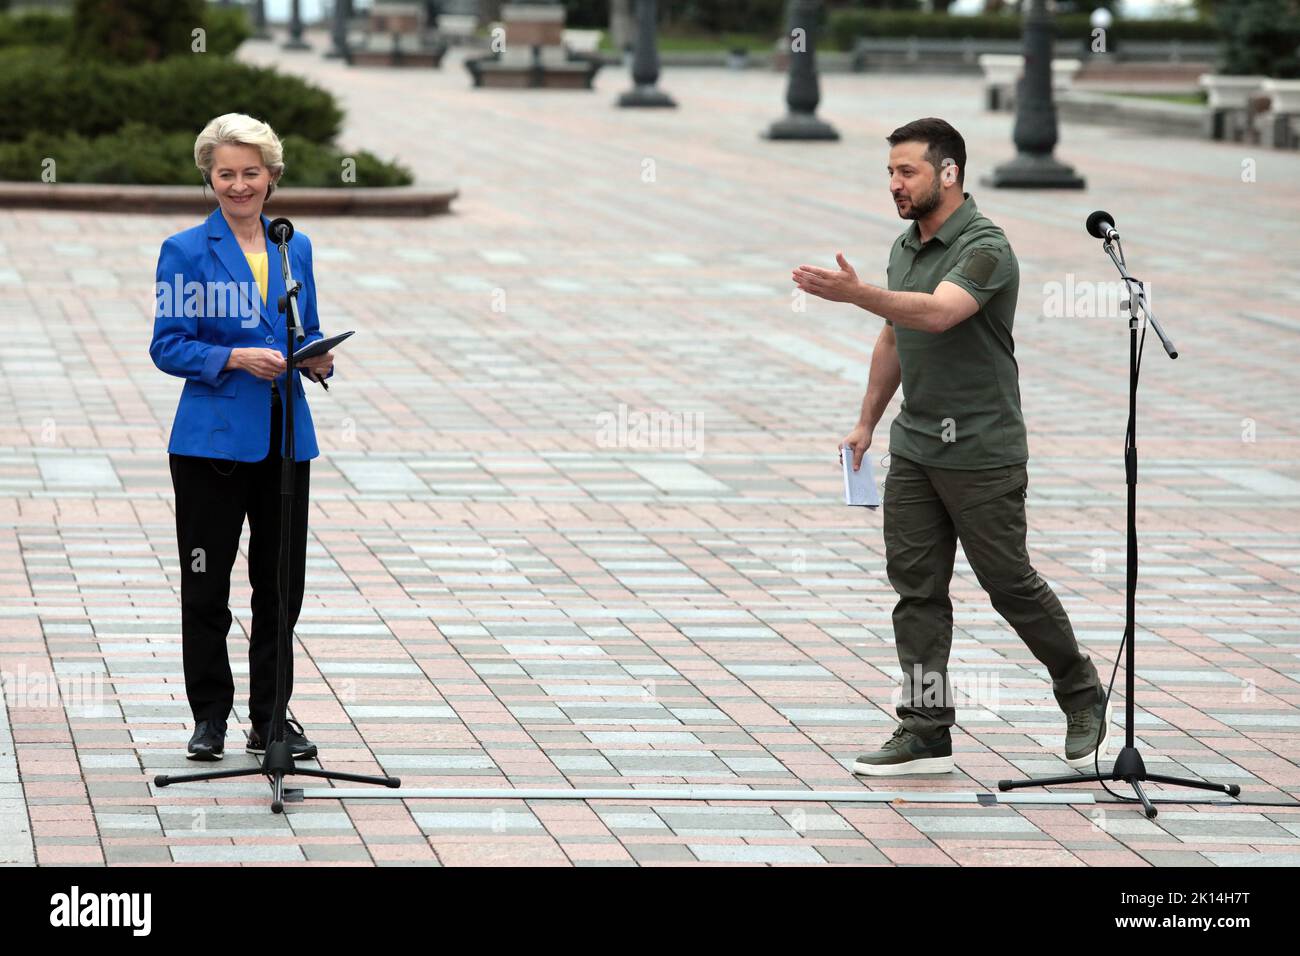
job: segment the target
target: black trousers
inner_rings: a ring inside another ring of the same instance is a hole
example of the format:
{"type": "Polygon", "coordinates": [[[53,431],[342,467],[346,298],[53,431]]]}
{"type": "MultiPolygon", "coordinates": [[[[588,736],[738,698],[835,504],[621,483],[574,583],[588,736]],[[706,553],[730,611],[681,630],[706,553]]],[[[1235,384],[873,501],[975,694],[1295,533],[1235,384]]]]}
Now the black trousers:
{"type": "MultiPolygon", "coordinates": [[[[186,692],[195,721],[209,719],[225,721],[233,706],[235,688],[225,642],[233,619],[229,606],[230,578],[246,516],[249,526],[248,566],[252,619],[249,647],[250,695],[248,702],[249,721],[255,726],[271,721],[276,693],[276,645],[278,626],[281,443],[282,417],[278,394],[273,389],[270,442],[267,457],[256,463],[171,454],[170,467],[175,495],[176,528],[181,571],[182,642],[186,692]]],[[[310,461],[295,462],[295,489],[290,540],[292,578],[287,592],[290,636],[298,618],[303,598],[309,493],[310,461]]],[[[292,691],[292,655],[286,657],[288,692],[292,691]]]]}

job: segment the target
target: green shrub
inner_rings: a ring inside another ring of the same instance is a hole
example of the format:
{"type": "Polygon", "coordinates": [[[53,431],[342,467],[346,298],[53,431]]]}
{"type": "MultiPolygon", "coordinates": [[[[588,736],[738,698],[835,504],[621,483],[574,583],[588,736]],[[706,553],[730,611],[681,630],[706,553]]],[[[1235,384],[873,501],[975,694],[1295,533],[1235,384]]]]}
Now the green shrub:
{"type": "MultiPolygon", "coordinates": [[[[0,144],[0,180],[39,182],[46,159],[54,159],[57,182],[180,185],[201,185],[201,180],[193,158],[194,133],[165,133],[141,123],[129,123],[118,131],[93,138],[74,134],[32,133],[19,142],[0,144]]],[[[344,151],[293,135],[283,137],[286,168],[281,184],[290,187],[398,186],[413,183],[411,171],[397,164],[384,162],[367,151],[344,151]],[[343,183],[341,172],[345,156],[356,160],[356,183],[343,183]]]]}
{"type": "Polygon", "coordinates": [[[1215,8],[1216,20],[1223,32],[1221,51],[1221,72],[1231,75],[1263,75],[1279,79],[1300,79],[1300,3],[1295,0],[1219,0],[1215,8]]]}
{"type": "Polygon", "coordinates": [[[784,31],[785,0],[659,0],[658,9],[661,24],[678,32],[715,34],[726,33],[771,33],[775,36],[784,31]]]}
{"type": "Polygon", "coordinates": [[[0,14],[0,48],[40,46],[65,46],[70,38],[71,24],[69,16],[40,11],[29,11],[17,14],[0,14]]]}
{"type": "Polygon", "coordinates": [[[195,136],[212,117],[227,112],[244,112],[269,122],[281,136],[286,152],[285,186],[342,186],[341,163],[345,156],[355,161],[356,186],[406,185],[414,180],[409,170],[363,151],[344,153],[331,145],[341,127],[343,114],[332,95],[302,79],[234,61],[229,55],[252,33],[243,9],[178,0],[82,0],[71,17],[42,13],[0,16],[0,179],[39,181],[45,158],[55,159],[57,181],[169,185],[199,183],[192,152],[195,136]],[[206,52],[191,52],[193,28],[204,26],[206,52]]]}
{"type": "Polygon", "coordinates": [[[252,35],[252,26],[243,8],[234,6],[217,6],[209,3],[206,9],[204,23],[207,33],[207,53],[225,56],[231,56],[240,45],[252,35]]]}
{"type": "Polygon", "coordinates": [[[288,186],[334,187],[351,185],[370,186],[399,186],[414,183],[414,177],[411,171],[400,163],[385,161],[365,150],[344,150],[331,146],[322,146],[295,135],[284,138],[286,169],[282,184],[288,186]],[[352,159],[355,164],[355,183],[342,182],[343,159],[352,159]]]}
{"type": "Polygon", "coordinates": [[[609,0],[563,0],[566,11],[565,25],[569,27],[583,29],[600,29],[607,30],[610,23],[609,0]]]}
{"type": "MultiPolygon", "coordinates": [[[[0,14],[0,48],[41,46],[67,48],[79,57],[83,56],[74,44],[87,40],[82,34],[75,42],[72,18],[68,15],[42,11],[29,11],[17,14],[0,14]]],[[[206,52],[229,57],[253,32],[244,8],[209,4],[204,9],[200,24],[206,31],[206,52]]],[[[163,51],[168,55],[192,55],[192,35],[186,31],[184,44],[163,51]]]]}
{"type": "Polygon", "coordinates": [[[130,63],[161,60],[166,57],[191,52],[192,31],[204,26],[204,0],[76,0],[73,10],[70,50],[78,59],[130,63]]]}
{"type": "Polygon", "coordinates": [[[684,19],[694,28],[707,33],[752,32],[783,32],[785,28],[785,0],[714,0],[710,3],[699,0],[667,0],[659,6],[680,9],[684,19]]]}
{"type": "Polygon", "coordinates": [[[0,57],[0,141],[13,141],[37,131],[95,136],[111,132],[134,120],[167,131],[186,132],[192,139],[212,117],[228,112],[244,112],[269,122],[281,135],[295,134],[319,143],[330,143],[340,131],[343,114],[331,94],[296,77],[281,75],[272,68],[256,67],[211,54],[194,54],[131,67],[90,62],[75,64],[33,52],[11,51],[0,57]]]}
{"type": "MultiPolygon", "coordinates": [[[[776,36],[784,32],[788,0],[658,0],[657,9],[659,24],[665,31],[681,36],[709,36],[723,34],[755,34],[776,36]]],[[[607,30],[610,22],[610,0],[562,0],[566,13],[566,26],[607,30]]],[[[841,5],[851,2],[858,6],[919,10],[922,0],[833,0],[841,5]]]]}
{"type": "Polygon", "coordinates": [[[873,11],[892,11],[921,12],[921,0],[855,0],[855,4],[858,9],[865,9],[873,11]]]}
{"type": "MultiPolygon", "coordinates": [[[[948,15],[883,11],[841,10],[830,13],[827,31],[828,46],[849,51],[859,37],[899,38],[904,37],[932,38],[1019,39],[1022,34],[1022,19],[1013,15],[952,16],[948,15]]],[[[1213,41],[1220,36],[1214,24],[1197,21],[1167,20],[1127,20],[1117,19],[1110,29],[1111,34],[1120,44],[1126,40],[1154,40],[1213,41]]],[[[1090,39],[1091,29],[1088,14],[1067,14],[1054,17],[1056,42],[1064,46],[1076,40],[1081,44],[1090,39]]],[[[1267,5],[1272,0],[1258,0],[1267,5]]]]}

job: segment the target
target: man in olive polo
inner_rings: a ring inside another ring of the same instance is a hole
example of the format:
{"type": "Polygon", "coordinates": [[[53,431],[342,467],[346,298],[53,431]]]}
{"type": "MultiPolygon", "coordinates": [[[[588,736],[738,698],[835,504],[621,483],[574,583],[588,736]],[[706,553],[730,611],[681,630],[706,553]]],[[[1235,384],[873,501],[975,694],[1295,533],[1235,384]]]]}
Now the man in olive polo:
{"type": "Polygon", "coordinates": [[[1055,698],[1067,718],[1064,758],[1072,768],[1087,766],[1107,753],[1111,712],[1092,662],[1080,649],[1058,598],[1030,564],[1026,547],[1027,446],[1012,333],[1019,282],[1019,265],[1003,231],[978,211],[974,199],[963,191],[966,151],[962,136],[943,119],[924,118],[901,127],[888,137],[890,190],[900,217],[914,222],[892,245],[887,271],[888,291],[861,281],[842,254],[837,254],[838,271],[800,265],[792,276],[802,290],[830,301],[851,303],[886,320],[876,342],[858,424],[839,446],[852,454],[855,471],[870,446],[874,429],[901,382],[904,400],[890,430],[890,463],[883,500],[887,574],[899,597],[893,613],[895,642],[903,677],[898,729],[878,750],[857,757],[854,772],[870,775],[941,773],[953,770],[950,728],[957,720],[947,670],[954,618],[949,590],[958,538],[971,568],[993,604],[1050,674],[1055,698]]]}

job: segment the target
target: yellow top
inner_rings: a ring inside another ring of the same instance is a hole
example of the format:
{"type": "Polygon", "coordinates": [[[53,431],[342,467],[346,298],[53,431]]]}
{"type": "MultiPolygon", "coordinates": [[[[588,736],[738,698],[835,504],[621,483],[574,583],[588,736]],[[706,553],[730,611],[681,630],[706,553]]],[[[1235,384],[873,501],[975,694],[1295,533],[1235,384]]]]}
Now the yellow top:
{"type": "Polygon", "coordinates": [[[245,252],[244,254],[258,286],[263,302],[267,302],[268,290],[268,258],[267,253],[251,253],[245,252]]]}

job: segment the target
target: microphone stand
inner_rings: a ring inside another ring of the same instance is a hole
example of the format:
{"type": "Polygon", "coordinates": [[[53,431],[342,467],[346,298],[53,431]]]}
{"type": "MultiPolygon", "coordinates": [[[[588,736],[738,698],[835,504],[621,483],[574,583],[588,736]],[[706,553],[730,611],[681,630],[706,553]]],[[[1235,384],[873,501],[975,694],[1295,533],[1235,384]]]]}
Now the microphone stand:
{"type": "MultiPolygon", "coordinates": [[[[1103,248],[1115,264],[1129,293],[1130,366],[1129,377],[1129,407],[1124,459],[1127,488],[1127,559],[1125,644],[1126,658],[1125,745],[1118,755],[1109,774],[1101,774],[1099,758],[1094,757],[1095,772],[1016,781],[1000,780],[998,786],[1001,791],[1033,786],[1047,786],[1093,782],[1104,784],[1106,780],[1125,782],[1132,787],[1143,806],[1147,818],[1154,818],[1158,812],[1140,784],[1151,782],[1215,791],[1236,797],[1242,792],[1237,784],[1222,784],[1149,773],[1135,744],[1134,735],[1135,691],[1135,601],[1138,565],[1138,551],[1136,525],[1137,451],[1136,440],[1136,402],[1141,346],[1145,339],[1145,325],[1140,343],[1137,334],[1139,325],[1138,308],[1158,336],[1170,359],[1177,359],[1178,352],[1165,334],[1150,307],[1142,282],[1128,274],[1118,233],[1110,229],[1105,232],[1103,248]]],[[[1109,704],[1110,688],[1105,700],[1109,704]]]]}
{"type": "Polygon", "coordinates": [[[288,622],[288,595],[291,579],[291,528],[296,472],[294,432],[295,348],[305,337],[298,311],[297,296],[303,286],[292,277],[288,246],[294,227],[285,219],[276,219],[268,225],[268,234],[276,237],[286,292],[278,300],[278,311],[285,316],[288,347],[286,381],[283,398],[284,415],[280,491],[280,518],[279,559],[277,568],[278,620],[276,668],[276,694],[271,727],[261,767],[180,775],[157,775],[153,781],[159,789],[170,784],[262,774],[270,779],[272,792],[271,811],[281,814],[286,799],[296,802],[302,799],[302,790],[284,788],[284,776],[293,775],[380,785],[392,788],[400,787],[400,778],[364,775],[297,766],[285,737],[288,690],[288,669],[285,662],[292,659],[291,633],[288,622]]]}

